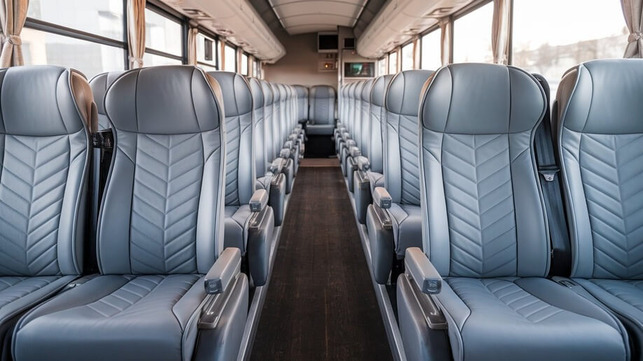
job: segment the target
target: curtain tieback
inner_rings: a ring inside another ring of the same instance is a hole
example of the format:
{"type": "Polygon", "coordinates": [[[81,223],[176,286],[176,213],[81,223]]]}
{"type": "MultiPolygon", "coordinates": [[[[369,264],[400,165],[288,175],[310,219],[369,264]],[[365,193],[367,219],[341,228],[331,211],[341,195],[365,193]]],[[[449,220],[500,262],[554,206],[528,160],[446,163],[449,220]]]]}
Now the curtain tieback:
{"type": "Polygon", "coordinates": [[[628,40],[629,43],[638,41],[639,40],[643,39],[643,33],[641,32],[634,32],[629,35],[628,40]]]}
{"type": "Polygon", "coordinates": [[[141,58],[130,56],[128,57],[129,61],[137,63],[138,65],[142,65],[143,63],[143,59],[141,58]]]}
{"type": "Polygon", "coordinates": [[[8,36],[2,36],[2,42],[3,44],[8,42],[9,43],[15,46],[17,46],[22,45],[22,41],[19,35],[10,35],[8,36]]]}

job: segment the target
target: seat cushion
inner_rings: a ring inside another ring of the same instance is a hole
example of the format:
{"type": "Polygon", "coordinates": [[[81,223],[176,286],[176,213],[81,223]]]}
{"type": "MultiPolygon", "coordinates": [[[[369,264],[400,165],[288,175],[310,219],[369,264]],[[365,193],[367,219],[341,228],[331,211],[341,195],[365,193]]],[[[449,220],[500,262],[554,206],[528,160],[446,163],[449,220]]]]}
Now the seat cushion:
{"type": "Polygon", "coordinates": [[[112,360],[191,360],[197,332],[196,327],[201,304],[205,296],[201,275],[187,275],[150,276],[114,275],[99,276],[62,294],[32,311],[20,320],[14,335],[13,353],[15,361],[44,360],[51,359],[107,361],[112,360]]]}
{"type": "Polygon", "coordinates": [[[475,279],[471,278],[446,278],[441,293],[436,297],[448,320],[450,341],[455,360],[504,360],[509,359],[526,361],[535,360],[626,360],[628,355],[627,344],[627,335],[623,327],[611,314],[567,288],[547,279],[536,278],[475,279]]]}
{"type": "Polygon", "coordinates": [[[248,223],[251,215],[251,211],[249,205],[243,205],[241,206],[226,206],[224,211],[225,215],[225,234],[224,247],[235,247],[241,250],[242,255],[245,255],[246,250],[248,223]]]}
{"type": "Polygon", "coordinates": [[[394,239],[395,245],[395,251],[399,257],[403,257],[407,248],[412,247],[418,247],[422,248],[422,227],[421,208],[418,206],[403,204],[399,204],[393,203],[389,211],[392,217],[394,239]]]}
{"type": "Polygon", "coordinates": [[[307,134],[310,135],[333,135],[335,126],[334,124],[307,124],[306,129],[307,134]]]}
{"type": "Polygon", "coordinates": [[[62,288],[76,278],[76,276],[43,276],[41,277],[0,277],[0,323],[4,323],[13,317],[47,298],[62,288]]]}
{"type": "Polygon", "coordinates": [[[640,352],[643,344],[643,280],[620,280],[598,279],[573,279],[579,284],[604,304],[616,313],[624,322],[631,336],[634,340],[640,352]]]}

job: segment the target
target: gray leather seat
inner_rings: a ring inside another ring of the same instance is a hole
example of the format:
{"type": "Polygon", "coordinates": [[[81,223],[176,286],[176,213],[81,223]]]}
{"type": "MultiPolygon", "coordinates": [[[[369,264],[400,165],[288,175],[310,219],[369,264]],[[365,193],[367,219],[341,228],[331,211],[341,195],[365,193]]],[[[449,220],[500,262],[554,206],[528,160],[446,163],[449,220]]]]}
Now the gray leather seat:
{"type": "Polygon", "coordinates": [[[370,106],[371,108],[370,98],[374,82],[372,79],[362,82],[361,93],[357,95],[360,97],[360,108],[359,125],[357,128],[355,136],[355,147],[349,148],[347,163],[347,175],[346,175],[349,191],[354,193],[354,174],[357,169],[358,171],[358,159],[362,159],[362,163],[369,157],[370,145],[370,129],[371,117],[370,106]]]}
{"type": "Polygon", "coordinates": [[[289,135],[290,133],[285,120],[285,90],[284,86],[280,84],[270,83],[273,95],[273,135],[277,135],[277,141],[280,151],[279,155],[288,158],[292,159],[293,167],[293,171],[292,176],[295,177],[298,170],[300,149],[297,142],[289,139],[289,135]],[[284,149],[288,149],[288,154],[287,155],[280,152],[284,149]]]}
{"type": "MultiPolygon", "coordinates": [[[[366,224],[369,233],[375,278],[379,284],[387,281],[395,259],[400,260],[404,257],[405,251],[408,247],[421,247],[420,175],[418,157],[418,109],[422,87],[433,72],[428,70],[409,70],[397,74],[390,82],[385,100],[386,118],[386,126],[384,132],[384,156],[383,165],[385,190],[387,194],[387,209],[381,209],[383,205],[378,201],[368,207],[366,224]],[[388,227],[380,222],[379,211],[386,211],[391,222],[391,231],[383,232],[388,227]]],[[[384,187],[375,188],[374,192],[383,191],[384,187]]]]}
{"type": "Polygon", "coordinates": [[[107,117],[104,102],[105,95],[109,87],[124,71],[114,71],[99,74],[92,78],[89,83],[93,94],[97,109],[98,115],[98,129],[99,131],[111,129],[111,125],[107,117]]]}
{"type": "Polygon", "coordinates": [[[257,229],[257,225],[251,224],[251,218],[257,213],[251,207],[251,201],[256,195],[256,183],[255,158],[253,153],[256,145],[253,133],[254,121],[252,116],[253,106],[253,100],[249,85],[243,76],[235,72],[219,71],[214,71],[207,74],[216,79],[221,89],[224,104],[225,116],[226,162],[225,205],[225,246],[240,248],[242,256],[248,256],[251,280],[254,285],[260,286],[266,283],[268,274],[271,242],[274,225],[274,213],[270,206],[265,209],[265,218],[262,222],[262,226],[254,231],[259,231],[261,237],[257,238],[255,232],[250,231],[251,226],[257,229]]]}
{"type": "Polygon", "coordinates": [[[294,88],[296,92],[297,112],[297,122],[306,121],[308,120],[308,88],[302,85],[295,85],[294,88]]]}
{"type": "Polygon", "coordinates": [[[335,144],[338,157],[343,171],[344,167],[342,155],[343,155],[344,143],[350,139],[350,132],[352,128],[353,118],[352,108],[353,104],[353,89],[356,83],[352,83],[344,86],[344,97],[342,102],[342,106],[344,109],[343,116],[340,120],[341,122],[338,126],[335,132],[335,144]]]}
{"type": "Polygon", "coordinates": [[[336,95],[335,91],[331,86],[321,85],[317,85],[310,88],[309,95],[309,122],[306,127],[308,135],[332,135],[335,127],[335,113],[336,95]]]}
{"type": "Polygon", "coordinates": [[[408,248],[405,260],[406,273],[398,279],[398,314],[405,350],[409,359],[452,359],[442,351],[446,331],[454,360],[628,360],[627,334],[618,320],[606,311],[568,288],[546,278],[550,263],[550,242],[533,147],[534,133],[548,106],[543,90],[533,76],[517,68],[490,64],[456,64],[441,68],[426,84],[420,109],[420,155],[422,195],[424,252],[418,248],[408,248]],[[431,330],[427,326],[427,318],[417,317],[432,299],[442,311],[448,324],[448,331],[431,330]]]}
{"type": "MultiPolygon", "coordinates": [[[[26,66],[0,70],[0,102],[2,110],[0,120],[0,344],[9,345],[7,334],[23,312],[54,294],[75,279],[83,270],[84,243],[88,236],[85,231],[86,203],[83,195],[86,188],[90,165],[89,158],[90,141],[89,130],[96,127],[96,115],[90,88],[84,76],[76,71],[54,66],[26,66]]],[[[11,351],[2,347],[1,357],[5,360],[11,351]]]]}
{"type": "Polygon", "coordinates": [[[264,117],[266,140],[266,151],[269,157],[276,159],[280,158],[284,160],[282,167],[282,173],[284,173],[286,177],[286,193],[290,194],[292,189],[294,176],[294,163],[290,156],[290,150],[287,151],[288,154],[282,152],[282,143],[279,136],[278,137],[279,129],[278,123],[274,117],[274,103],[273,88],[269,83],[264,80],[261,80],[262,91],[264,96],[264,117]]]}
{"type": "Polygon", "coordinates": [[[573,253],[572,278],[618,315],[628,329],[633,340],[633,360],[643,359],[643,216],[643,119],[641,104],[643,93],[643,61],[639,59],[618,59],[586,62],[568,71],[560,83],[557,99],[559,109],[556,125],[563,180],[573,253]]]}
{"type": "Polygon", "coordinates": [[[384,106],[386,91],[388,86],[394,75],[385,75],[375,79],[370,94],[370,115],[369,130],[365,143],[367,155],[367,162],[362,161],[357,163],[359,174],[354,175],[354,195],[357,217],[360,223],[365,224],[366,220],[367,208],[372,202],[372,193],[375,187],[384,187],[383,166],[383,125],[386,121],[386,115],[384,106]]]}
{"type": "Polygon", "coordinates": [[[365,83],[363,80],[355,83],[350,89],[350,105],[349,114],[350,118],[348,130],[343,134],[344,140],[341,151],[340,160],[343,173],[345,177],[348,177],[350,166],[348,163],[348,159],[350,155],[350,150],[358,145],[358,141],[357,137],[360,132],[362,111],[361,113],[361,94],[365,83]]]}
{"type": "Polygon", "coordinates": [[[202,359],[227,360],[236,358],[247,315],[248,299],[247,277],[239,272],[240,254],[238,249],[229,248],[223,251],[223,217],[225,169],[224,123],[220,91],[217,82],[197,68],[185,66],[167,66],[133,70],[119,77],[109,89],[105,99],[107,114],[113,126],[117,146],[101,209],[97,239],[98,256],[101,275],[91,277],[28,313],[19,322],[14,333],[13,354],[15,361],[40,360],[198,360],[202,359]]]}
{"type": "Polygon", "coordinates": [[[268,144],[272,142],[271,135],[271,125],[267,123],[264,117],[264,96],[261,81],[255,78],[250,78],[249,83],[253,101],[253,119],[254,127],[253,146],[255,162],[255,172],[257,177],[257,181],[256,185],[257,189],[264,189],[269,192],[269,204],[274,213],[274,222],[275,226],[280,226],[283,220],[285,209],[286,181],[287,181],[286,175],[282,171],[284,166],[286,166],[286,160],[279,158],[274,158],[268,151],[268,144]]]}

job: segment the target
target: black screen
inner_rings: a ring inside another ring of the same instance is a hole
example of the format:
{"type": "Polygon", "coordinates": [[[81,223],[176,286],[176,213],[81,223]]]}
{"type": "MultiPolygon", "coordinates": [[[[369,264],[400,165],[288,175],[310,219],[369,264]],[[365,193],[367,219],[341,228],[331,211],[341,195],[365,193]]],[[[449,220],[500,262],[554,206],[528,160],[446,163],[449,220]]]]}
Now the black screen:
{"type": "Polygon", "coordinates": [[[321,50],[337,50],[338,48],[338,35],[334,34],[329,35],[327,34],[319,34],[318,37],[318,49],[321,50]]]}

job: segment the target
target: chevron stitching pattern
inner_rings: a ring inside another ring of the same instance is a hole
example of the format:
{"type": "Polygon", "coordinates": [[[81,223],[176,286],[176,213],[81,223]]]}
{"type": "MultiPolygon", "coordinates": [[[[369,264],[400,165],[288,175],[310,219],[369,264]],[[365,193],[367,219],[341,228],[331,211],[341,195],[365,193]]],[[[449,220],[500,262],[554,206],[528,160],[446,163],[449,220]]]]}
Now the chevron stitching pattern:
{"type": "Polygon", "coordinates": [[[643,280],[618,280],[592,279],[591,282],[619,299],[643,312],[643,280]]]}
{"type": "Polygon", "coordinates": [[[70,158],[69,136],[34,137],[6,135],[3,166],[0,182],[0,242],[4,245],[0,250],[0,273],[7,275],[53,275],[59,273],[57,258],[57,238],[61,211],[70,158]]]}
{"type": "Polygon", "coordinates": [[[534,323],[541,323],[565,311],[542,301],[537,297],[528,292],[510,280],[490,279],[451,278],[448,282],[453,290],[470,309],[488,310],[492,308],[501,308],[506,312],[510,312],[524,319],[534,323]]]}
{"type": "Polygon", "coordinates": [[[643,135],[601,135],[583,134],[581,140],[581,151],[580,160],[581,172],[592,230],[594,250],[594,278],[605,278],[643,279],[643,151],[643,135]]]}
{"type": "Polygon", "coordinates": [[[138,138],[137,157],[133,195],[130,237],[130,257],[132,272],[161,274],[172,273],[191,273],[196,271],[196,251],[195,246],[197,214],[203,169],[203,152],[200,134],[172,135],[149,135],[139,134],[138,138]]]}
{"type": "Polygon", "coordinates": [[[134,313],[140,312],[144,310],[148,312],[157,310],[164,311],[170,310],[175,305],[200,277],[196,275],[181,275],[179,276],[141,276],[133,278],[123,286],[106,296],[92,303],[85,306],[99,315],[105,318],[120,316],[126,317],[129,312],[134,313]],[[154,293],[154,297],[150,295],[154,293]]]}
{"type": "Polygon", "coordinates": [[[29,294],[43,288],[58,279],[60,276],[51,276],[49,277],[0,277],[0,308],[29,294]]]}
{"type": "Polygon", "coordinates": [[[472,135],[444,134],[442,162],[445,192],[451,241],[451,275],[470,277],[491,277],[516,275],[516,240],[514,208],[509,155],[508,139],[506,135],[472,135]]]}
{"type": "Polygon", "coordinates": [[[398,131],[400,147],[400,155],[402,187],[402,195],[401,202],[405,204],[420,205],[419,158],[419,138],[418,134],[419,128],[417,117],[403,115],[399,115],[399,126],[398,131]]]}
{"type": "Polygon", "coordinates": [[[238,184],[238,167],[240,143],[240,130],[241,132],[240,119],[237,115],[233,117],[226,117],[226,128],[225,132],[226,140],[226,181],[225,204],[228,205],[239,205],[238,184]]]}

